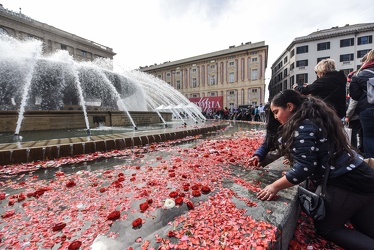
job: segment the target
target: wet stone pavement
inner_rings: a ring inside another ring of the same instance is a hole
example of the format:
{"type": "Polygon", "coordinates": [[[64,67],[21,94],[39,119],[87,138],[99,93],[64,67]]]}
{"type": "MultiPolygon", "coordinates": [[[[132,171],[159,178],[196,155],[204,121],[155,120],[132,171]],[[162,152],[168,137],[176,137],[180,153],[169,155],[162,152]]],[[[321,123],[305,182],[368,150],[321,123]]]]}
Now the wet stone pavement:
{"type": "Polygon", "coordinates": [[[263,169],[255,170],[246,162],[246,158],[262,142],[263,134],[259,129],[246,130],[242,128],[231,131],[227,127],[224,132],[213,132],[204,137],[197,135],[170,141],[76,157],[67,157],[53,161],[40,162],[34,170],[11,175],[2,173],[0,191],[2,220],[0,224],[0,249],[74,249],[74,243],[80,245],[80,249],[248,249],[287,249],[295,228],[298,213],[295,200],[296,188],[291,188],[280,192],[277,200],[264,202],[257,199],[255,194],[258,190],[281,176],[288,167],[282,164],[282,160],[278,160],[268,165],[263,169]],[[164,202],[171,200],[175,203],[179,197],[182,202],[168,208],[164,202]],[[109,219],[109,213],[119,211],[119,218],[109,219]],[[65,226],[58,230],[54,230],[57,223],[65,226]],[[141,222],[139,226],[133,224],[138,217],[141,222]]]}

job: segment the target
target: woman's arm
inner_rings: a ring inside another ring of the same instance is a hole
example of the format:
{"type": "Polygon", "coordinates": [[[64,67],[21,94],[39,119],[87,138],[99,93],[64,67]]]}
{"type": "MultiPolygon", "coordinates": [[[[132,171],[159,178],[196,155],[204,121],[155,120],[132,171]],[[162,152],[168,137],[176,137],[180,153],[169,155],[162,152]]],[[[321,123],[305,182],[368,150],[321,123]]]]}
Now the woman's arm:
{"type": "Polygon", "coordinates": [[[294,186],[295,185],[290,182],[289,182],[285,176],[282,177],[271,184],[265,187],[265,188],[258,192],[257,197],[262,200],[270,200],[274,198],[277,193],[281,190],[294,186]]]}

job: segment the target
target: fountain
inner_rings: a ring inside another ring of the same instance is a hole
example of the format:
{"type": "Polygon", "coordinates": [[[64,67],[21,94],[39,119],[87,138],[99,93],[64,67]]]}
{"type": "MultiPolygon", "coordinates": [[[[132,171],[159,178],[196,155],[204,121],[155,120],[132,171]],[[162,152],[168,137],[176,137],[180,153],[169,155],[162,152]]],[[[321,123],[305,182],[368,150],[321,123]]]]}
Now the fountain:
{"type": "Polygon", "coordinates": [[[167,121],[178,117],[182,124],[186,124],[183,117],[178,114],[183,112],[196,123],[205,123],[205,118],[197,107],[181,94],[165,82],[148,74],[137,71],[129,71],[115,72],[111,70],[113,63],[109,60],[100,58],[92,62],[75,62],[66,50],[60,50],[50,55],[42,55],[42,42],[32,39],[21,41],[3,34],[0,37],[0,89],[0,110],[3,120],[0,126],[0,132],[9,132],[14,131],[14,140],[20,141],[20,131],[64,129],[85,127],[88,136],[91,136],[91,128],[97,124],[105,122],[105,116],[110,115],[110,126],[123,126],[131,124],[133,128],[137,131],[137,124],[147,124],[161,121],[167,128],[167,121]],[[154,114],[158,117],[149,122],[144,118],[154,114]],[[33,114],[42,114],[43,118],[27,118],[33,114]],[[113,114],[121,113],[121,117],[113,120],[113,114]],[[16,117],[16,127],[12,126],[16,117]],[[160,107],[168,107],[161,110],[160,107]],[[105,115],[99,112],[106,112],[105,115]]]}

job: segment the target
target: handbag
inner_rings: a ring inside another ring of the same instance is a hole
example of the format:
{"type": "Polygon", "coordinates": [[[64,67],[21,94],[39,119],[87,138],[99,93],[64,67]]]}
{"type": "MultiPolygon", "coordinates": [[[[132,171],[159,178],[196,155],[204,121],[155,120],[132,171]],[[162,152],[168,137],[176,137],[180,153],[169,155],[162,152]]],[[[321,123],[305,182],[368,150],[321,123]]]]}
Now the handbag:
{"type": "Polygon", "coordinates": [[[313,192],[307,189],[309,185],[309,178],[305,182],[305,187],[301,185],[298,186],[298,197],[301,207],[302,211],[315,220],[320,221],[325,218],[325,200],[324,200],[327,183],[330,167],[331,166],[327,166],[325,172],[323,184],[318,186],[315,192],[313,192]]]}

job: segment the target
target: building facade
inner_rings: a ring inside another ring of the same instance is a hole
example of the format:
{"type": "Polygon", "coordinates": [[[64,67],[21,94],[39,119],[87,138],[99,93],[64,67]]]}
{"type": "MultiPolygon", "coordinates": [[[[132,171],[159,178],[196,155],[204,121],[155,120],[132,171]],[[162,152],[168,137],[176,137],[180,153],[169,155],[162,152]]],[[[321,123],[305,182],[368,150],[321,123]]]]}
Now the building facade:
{"type": "Polygon", "coordinates": [[[0,3],[0,33],[4,33],[10,36],[21,40],[29,38],[34,38],[43,42],[43,54],[49,54],[54,52],[57,50],[67,50],[74,59],[78,61],[92,61],[98,58],[106,58],[113,59],[114,55],[113,49],[108,47],[83,38],[56,28],[52,26],[37,21],[19,12],[12,11],[5,8],[0,3]]]}
{"type": "Polygon", "coordinates": [[[314,82],[317,78],[314,69],[315,65],[320,61],[327,58],[335,59],[337,70],[343,70],[347,76],[349,72],[358,69],[361,65],[361,60],[367,52],[374,48],[373,42],[374,28],[374,23],[365,23],[367,24],[346,25],[343,27],[333,27],[329,29],[317,31],[306,36],[295,38],[291,43],[272,65],[271,69],[272,73],[271,80],[269,86],[269,99],[282,90],[287,89],[291,89],[294,83],[301,84],[314,82]]]}
{"type": "Polygon", "coordinates": [[[202,108],[203,112],[215,111],[223,109],[226,107],[232,110],[241,106],[258,105],[264,102],[265,88],[265,70],[267,66],[268,46],[263,42],[254,43],[248,42],[237,46],[231,46],[227,49],[184,59],[172,62],[166,62],[162,64],[142,67],[139,70],[153,75],[165,81],[174,88],[181,92],[187,98],[202,108]]]}

